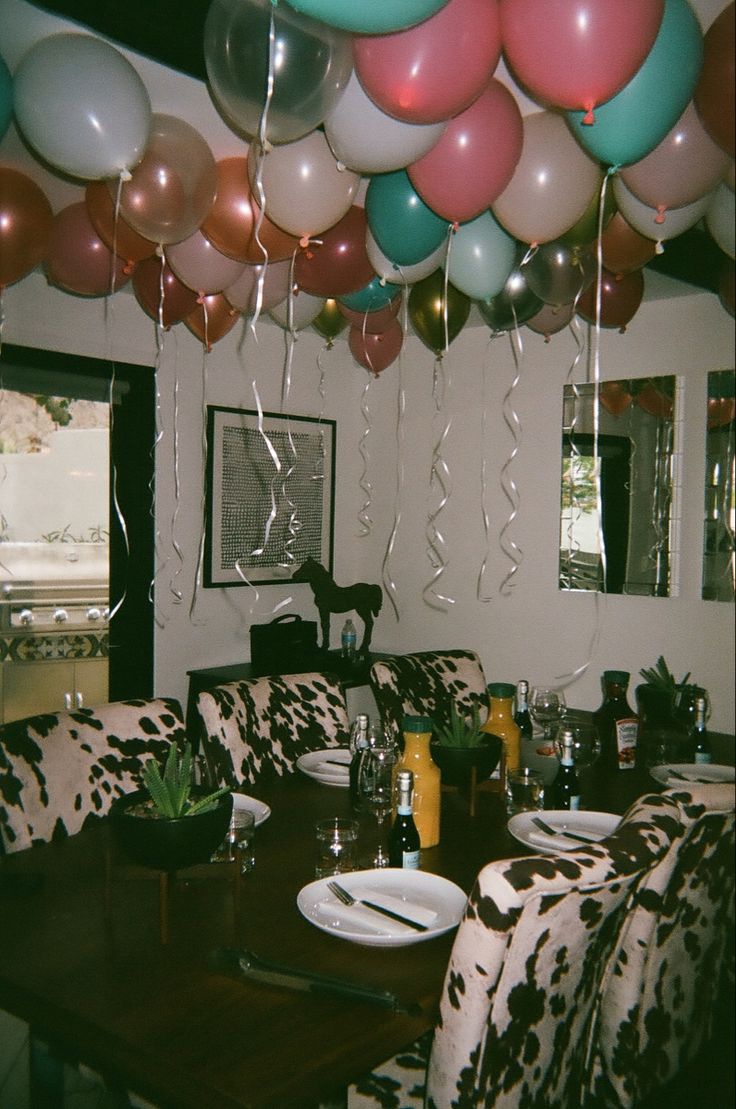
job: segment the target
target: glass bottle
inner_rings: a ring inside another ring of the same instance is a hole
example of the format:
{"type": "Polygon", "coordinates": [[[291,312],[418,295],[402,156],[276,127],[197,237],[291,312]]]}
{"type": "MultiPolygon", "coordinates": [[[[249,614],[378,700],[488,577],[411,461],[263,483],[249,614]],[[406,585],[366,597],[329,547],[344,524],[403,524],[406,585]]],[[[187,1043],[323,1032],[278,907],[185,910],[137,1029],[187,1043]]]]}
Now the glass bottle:
{"type": "Polygon", "coordinates": [[[351,759],[349,770],[349,791],[351,806],[356,811],[360,811],[365,807],[361,784],[363,776],[362,770],[367,754],[369,746],[368,736],[369,722],[369,716],[365,713],[358,713],[351,729],[349,744],[351,759]]]}
{"type": "Polygon", "coordinates": [[[598,730],[601,746],[601,765],[610,769],[623,770],[634,769],[636,760],[639,732],[639,718],[629,705],[627,699],[627,692],[630,675],[627,671],[607,670],[603,674],[604,697],[601,705],[594,715],[594,721],[598,730]]]}
{"type": "Polygon", "coordinates": [[[413,816],[413,773],[409,770],[400,770],[397,776],[397,787],[398,795],[397,814],[389,834],[388,847],[390,866],[418,870],[420,858],[420,837],[413,816]]]}
{"type": "Polygon", "coordinates": [[[520,749],[521,731],[513,716],[513,702],[516,689],[512,683],[490,683],[487,687],[489,699],[489,716],[480,729],[500,737],[503,740],[507,771],[518,769],[520,762],[520,749]]]}
{"type": "Polygon", "coordinates": [[[533,734],[533,726],[528,704],[529,684],[527,680],[522,680],[517,683],[516,691],[514,719],[520,730],[522,739],[531,739],[533,734]]]}
{"type": "Polygon", "coordinates": [[[573,730],[563,725],[560,729],[556,742],[560,752],[560,766],[550,788],[550,807],[554,809],[575,811],[580,808],[580,786],[573,755],[575,738],[573,730]]]}
{"type": "Polygon", "coordinates": [[[421,849],[432,847],[440,842],[440,796],[441,774],[431,755],[430,746],[434,722],[428,717],[406,715],[403,720],[404,751],[397,764],[397,776],[402,771],[411,770],[413,774],[414,795],[413,804],[413,817],[418,831],[421,849]]]}
{"type": "Polygon", "coordinates": [[[705,697],[698,697],[695,703],[695,722],[692,733],[694,762],[700,764],[710,763],[712,759],[712,754],[710,742],[706,728],[707,703],[705,697]]]}
{"type": "Polygon", "coordinates": [[[355,659],[357,643],[357,635],[355,626],[352,619],[348,618],[344,623],[341,634],[341,656],[345,659],[351,661],[355,659]]]}

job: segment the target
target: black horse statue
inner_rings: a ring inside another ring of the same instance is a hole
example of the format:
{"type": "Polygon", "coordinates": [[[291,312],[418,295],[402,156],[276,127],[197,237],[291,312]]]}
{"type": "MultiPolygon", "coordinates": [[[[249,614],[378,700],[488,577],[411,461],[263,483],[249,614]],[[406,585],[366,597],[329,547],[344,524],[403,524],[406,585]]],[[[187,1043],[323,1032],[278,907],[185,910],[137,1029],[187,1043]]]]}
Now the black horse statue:
{"type": "Polygon", "coordinates": [[[314,601],[319,613],[321,629],[321,648],[327,652],[330,641],[330,613],[343,613],[354,610],[364,623],[364,632],[358,653],[368,653],[374,620],[382,605],[382,588],[377,584],[358,583],[345,587],[338,586],[325,568],[313,558],[309,557],[294,571],[291,581],[299,583],[308,583],[313,591],[314,601]]]}

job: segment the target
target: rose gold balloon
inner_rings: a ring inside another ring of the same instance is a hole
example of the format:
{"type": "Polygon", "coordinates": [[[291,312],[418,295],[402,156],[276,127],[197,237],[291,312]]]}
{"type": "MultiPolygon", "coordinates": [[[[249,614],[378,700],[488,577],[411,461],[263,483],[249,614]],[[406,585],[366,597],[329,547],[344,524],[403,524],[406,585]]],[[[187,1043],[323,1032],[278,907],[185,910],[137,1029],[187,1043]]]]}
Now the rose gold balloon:
{"type": "Polygon", "coordinates": [[[125,284],[130,276],[130,271],[126,272],[124,262],[111,251],[98,235],[89,217],[86,205],[83,201],[70,205],[58,212],[54,218],[45,265],[47,277],[50,283],[72,293],[87,296],[100,296],[108,294],[125,284]]]}
{"type": "Polygon", "coordinates": [[[89,216],[96,232],[109,249],[114,251],[118,256],[131,265],[153,255],[156,249],[156,244],[140,235],[129,226],[116,210],[116,206],[104,181],[95,181],[88,184],[85,193],[85,200],[89,216]]]}
{"type": "Polygon", "coordinates": [[[672,418],[674,407],[673,398],[668,396],[649,381],[636,396],[636,403],[645,411],[651,415],[659,418],[668,419],[672,418]]]}
{"type": "Polygon", "coordinates": [[[264,215],[258,228],[258,237],[263,248],[257,243],[256,232],[260,210],[252,194],[248,176],[248,158],[233,157],[217,162],[217,194],[214,203],[200,228],[203,234],[218,250],[236,260],[253,264],[261,264],[265,261],[263,247],[267,251],[269,262],[281,261],[291,257],[299,244],[299,239],[279,229],[264,215]]]}
{"type": "Polygon", "coordinates": [[[240,317],[240,313],[234,310],[222,294],[218,293],[201,298],[193,312],[184,321],[188,329],[206,345],[206,350],[210,352],[214,343],[218,341],[234,327],[240,317]]]}
{"type": "Polygon", "coordinates": [[[143,260],[137,265],[133,278],[133,287],[139,304],[148,315],[166,329],[186,318],[197,308],[198,300],[197,294],[177,278],[165,261],[155,255],[143,260]]]}
{"type": "Polygon", "coordinates": [[[609,413],[617,417],[623,413],[631,405],[633,398],[626,382],[616,381],[606,381],[600,385],[600,402],[609,413]]]}
{"type": "Polygon", "coordinates": [[[601,237],[602,256],[604,267],[615,275],[626,274],[639,269],[656,255],[656,244],[653,240],[642,235],[631,226],[620,213],[616,211],[601,237]]]}
{"type": "Polygon", "coordinates": [[[290,260],[276,262],[271,262],[265,267],[261,265],[246,265],[244,271],[233,284],[224,289],[224,295],[233,308],[241,312],[252,314],[256,312],[259,282],[264,273],[261,292],[261,311],[268,311],[280,304],[288,297],[291,266],[290,260]]]}
{"type": "Polygon", "coordinates": [[[0,289],[23,278],[41,262],[47,253],[53,221],[53,210],[43,191],[34,181],[18,171],[5,167],[0,167],[0,289]]]}
{"type": "Polygon", "coordinates": [[[338,304],[339,311],[351,325],[367,333],[377,334],[385,331],[393,319],[397,316],[402,300],[402,294],[398,293],[389,304],[377,310],[368,312],[351,309],[342,304],[338,304]]]}
{"type": "Polygon", "coordinates": [[[736,72],[734,43],[735,31],[735,6],[732,2],[718,15],[705,34],[703,64],[694,96],[694,101],[701,119],[710,136],[733,158],[735,153],[735,80],[736,72]]]}
{"type": "Polygon", "coordinates": [[[357,362],[376,376],[397,358],[403,345],[403,331],[398,320],[393,320],[383,332],[375,334],[369,333],[363,334],[360,328],[351,326],[348,339],[349,348],[357,362]]]}

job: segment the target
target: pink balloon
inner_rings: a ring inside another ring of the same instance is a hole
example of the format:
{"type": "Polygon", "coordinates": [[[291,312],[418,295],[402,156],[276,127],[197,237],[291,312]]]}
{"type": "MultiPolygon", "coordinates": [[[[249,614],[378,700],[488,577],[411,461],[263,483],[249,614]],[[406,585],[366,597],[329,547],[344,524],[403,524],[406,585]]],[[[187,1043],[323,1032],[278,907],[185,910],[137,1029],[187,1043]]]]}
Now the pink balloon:
{"type": "Polygon", "coordinates": [[[449,121],[441,138],[428,153],[408,167],[407,172],[412,184],[424,201],[436,214],[453,222],[466,222],[481,214],[508,185],[521,155],[523,139],[522,117],[516,101],[508,89],[493,78],[486,88],[469,107],[449,121]]]}
{"type": "Polygon", "coordinates": [[[402,300],[402,294],[398,293],[389,304],[377,310],[369,312],[351,309],[338,302],[338,310],[350,324],[362,332],[376,334],[385,331],[392,321],[397,316],[402,300]]]}
{"type": "Polygon", "coordinates": [[[205,296],[197,305],[193,311],[184,321],[186,326],[205,346],[207,351],[211,352],[213,344],[218,341],[234,327],[240,318],[240,314],[233,309],[221,293],[205,296]]]}
{"type": "MultiPolygon", "coordinates": [[[[233,308],[247,314],[254,314],[257,306],[258,285],[264,270],[263,265],[246,265],[242,274],[232,285],[224,289],[224,295],[233,308]]],[[[261,311],[267,311],[283,302],[288,297],[291,268],[291,260],[267,263],[261,293],[261,311]]]]}
{"type": "Polygon", "coordinates": [[[113,254],[98,235],[90,219],[86,204],[82,201],[68,206],[57,213],[54,218],[45,266],[48,281],[68,292],[89,296],[103,296],[127,283],[131,272],[124,260],[113,254]]]}
{"type": "Polygon", "coordinates": [[[353,36],[353,51],[356,71],[368,96],[387,114],[408,122],[428,124],[450,119],[470,105],[481,92],[498,64],[501,46],[497,0],[450,0],[436,14],[413,27],[390,34],[353,36]]]}
{"type": "Polygon", "coordinates": [[[295,262],[295,279],[299,287],[314,295],[329,297],[338,297],[360,290],[372,280],[375,273],[366,251],[367,222],[364,208],[353,204],[346,214],[332,227],[320,234],[318,242],[312,243],[297,255],[295,262]]]}
{"type": "Polygon", "coordinates": [[[133,275],[133,288],[138,302],[147,315],[167,329],[179,322],[195,311],[197,304],[197,294],[178,279],[163,259],[153,255],[139,262],[133,275]]]}
{"type": "Polygon", "coordinates": [[[544,336],[546,342],[552,335],[564,329],[571,321],[574,309],[574,302],[568,304],[560,305],[545,304],[536,314],[526,321],[526,325],[533,331],[544,336]]]}
{"type": "Polygon", "coordinates": [[[505,58],[518,81],[537,99],[550,105],[571,110],[582,109],[592,114],[585,122],[593,123],[592,107],[608,100],[633,78],[651,50],[660,27],[664,10],[664,0],[498,0],[505,58]]]}
{"type": "Polygon", "coordinates": [[[357,362],[376,376],[397,358],[403,344],[403,332],[399,321],[394,319],[384,331],[379,333],[364,333],[360,327],[351,327],[348,338],[349,348],[357,362]]]}
{"type": "Polygon", "coordinates": [[[729,158],[725,151],[711,138],[702,123],[692,100],[678,121],[661,142],[641,160],[621,170],[621,177],[630,191],[642,202],[662,212],[669,208],[680,208],[692,203],[714,188],[727,170],[729,158]]]}
{"type": "Polygon", "coordinates": [[[165,253],[167,262],[180,281],[201,295],[218,293],[234,283],[244,270],[244,263],[236,261],[222,253],[198,230],[187,238],[166,248],[165,253]]]}

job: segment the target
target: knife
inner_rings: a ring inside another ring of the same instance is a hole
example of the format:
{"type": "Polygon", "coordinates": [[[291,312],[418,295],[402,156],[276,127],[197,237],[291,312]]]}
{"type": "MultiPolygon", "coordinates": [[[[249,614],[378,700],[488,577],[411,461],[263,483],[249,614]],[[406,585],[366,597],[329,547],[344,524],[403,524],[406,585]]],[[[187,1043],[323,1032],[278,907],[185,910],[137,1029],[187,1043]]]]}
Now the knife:
{"type": "Polygon", "coordinates": [[[383,991],[345,980],[294,968],[262,959],[247,949],[217,948],[210,954],[209,963],[212,969],[265,984],[311,993],[324,993],[376,1004],[390,1009],[397,1013],[404,1013],[414,1016],[421,1014],[421,1008],[416,1002],[402,1003],[391,991],[383,991]]]}

